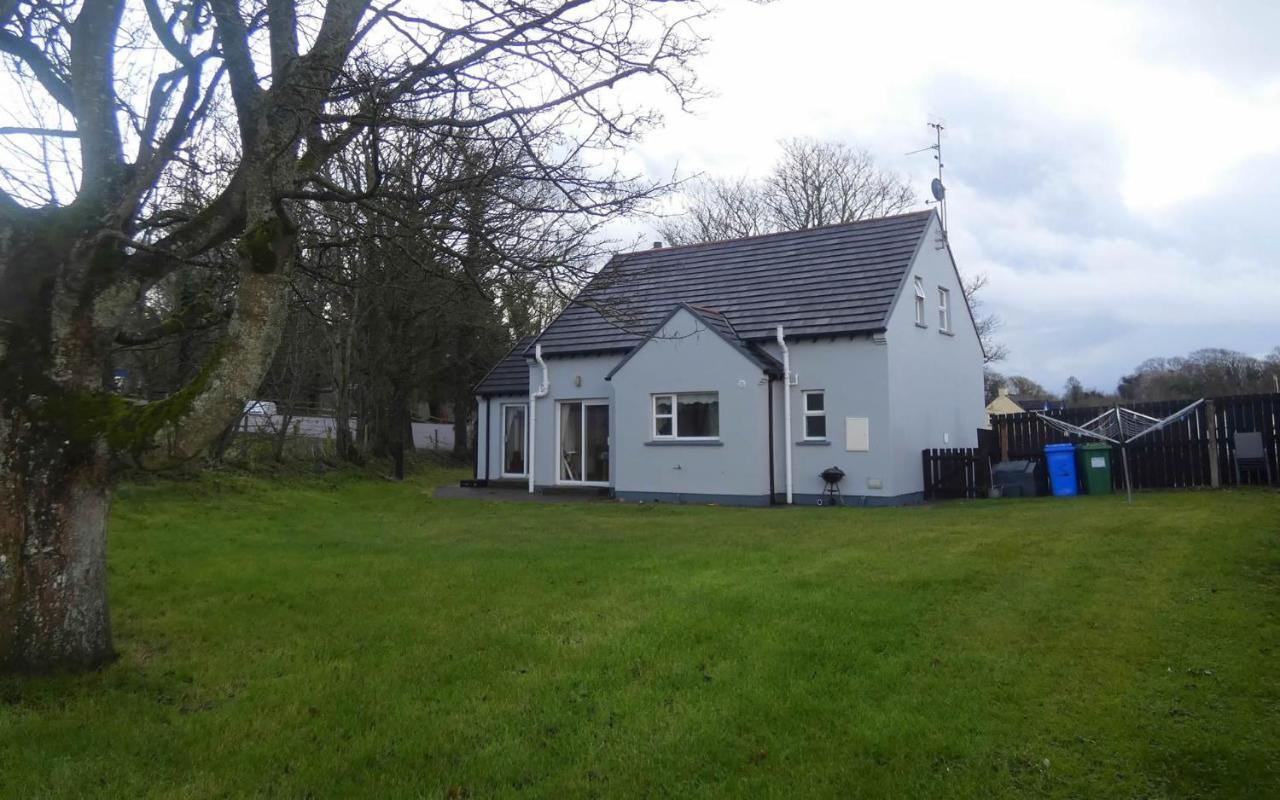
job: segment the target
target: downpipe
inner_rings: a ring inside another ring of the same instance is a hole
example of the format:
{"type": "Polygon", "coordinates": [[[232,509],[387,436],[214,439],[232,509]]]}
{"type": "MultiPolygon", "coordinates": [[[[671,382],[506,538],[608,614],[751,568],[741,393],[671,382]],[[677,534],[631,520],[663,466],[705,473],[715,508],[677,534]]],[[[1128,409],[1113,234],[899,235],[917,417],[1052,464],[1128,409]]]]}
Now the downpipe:
{"type": "Polygon", "coordinates": [[[546,397],[549,392],[549,369],[542,355],[542,347],[539,343],[535,348],[535,360],[540,365],[542,372],[542,379],[539,388],[530,395],[529,416],[528,471],[528,492],[533,494],[535,490],[536,438],[536,416],[537,400],[546,397]]]}
{"type": "Polygon", "coordinates": [[[789,350],[785,340],[783,325],[778,325],[776,331],[777,341],[781,349],[783,358],[784,424],[784,453],[786,504],[793,504],[792,430],[791,395],[791,388],[794,384],[790,365],[789,350]]]}

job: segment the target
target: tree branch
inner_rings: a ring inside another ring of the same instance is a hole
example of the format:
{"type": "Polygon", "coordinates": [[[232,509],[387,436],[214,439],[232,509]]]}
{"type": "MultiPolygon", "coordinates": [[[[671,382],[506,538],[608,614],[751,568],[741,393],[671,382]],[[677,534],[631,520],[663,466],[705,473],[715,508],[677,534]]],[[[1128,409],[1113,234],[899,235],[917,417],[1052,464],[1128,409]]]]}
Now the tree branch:
{"type": "Polygon", "coordinates": [[[135,347],[148,345],[169,337],[206,330],[226,322],[231,316],[231,309],[211,310],[204,304],[194,304],[180,310],[167,319],[144,330],[134,332],[121,330],[115,337],[115,342],[125,347],[135,347]]]}
{"type": "Polygon", "coordinates": [[[76,103],[70,86],[58,75],[53,65],[39,48],[32,42],[7,31],[0,31],[0,51],[11,54],[30,69],[33,75],[53,100],[74,114],[76,110],[76,103]]]}
{"type": "Polygon", "coordinates": [[[123,0],[100,0],[85,4],[72,26],[70,50],[71,76],[71,92],[74,98],[76,123],[80,141],[82,169],[81,195],[93,196],[106,190],[123,165],[122,142],[116,115],[117,108],[114,81],[114,59],[115,39],[123,11],[123,0]]]}
{"type": "Polygon", "coordinates": [[[272,67],[272,83],[283,80],[289,67],[298,56],[298,42],[295,0],[267,0],[268,26],[272,67]]]}
{"type": "Polygon", "coordinates": [[[232,0],[209,0],[216,23],[218,38],[230,79],[231,92],[236,109],[243,148],[248,152],[256,149],[257,136],[256,131],[258,107],[263,93],[259,85],[248,43],[248,33],[237,4],[232,0]]]}
{"type": "Polygon", "coordinates": [[[76,130],[54,129],[35,127],[8,126],[4,127],[0,127],[0,136],[17,135],[26,135],[38,137],[61,138],[78,138],[80,134],[76,130]]]}
{"type": "Polygon", "coordinates": [[[190,67],[194,59],[194,55],[176,39],[172,31],[169,21],[165,19],[158,4],[157,0],[144,0],[145,9],[152,28],[157,37],[166,50],[182,65],[190,67]]]}

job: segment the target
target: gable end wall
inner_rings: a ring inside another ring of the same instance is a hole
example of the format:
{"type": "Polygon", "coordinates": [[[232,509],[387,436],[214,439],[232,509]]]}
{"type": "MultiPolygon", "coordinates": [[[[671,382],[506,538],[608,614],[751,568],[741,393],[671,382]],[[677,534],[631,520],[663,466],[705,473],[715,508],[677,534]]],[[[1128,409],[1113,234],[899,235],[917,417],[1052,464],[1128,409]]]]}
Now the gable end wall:
{"type": "Polygon", "coordinates": [[[888,352],[890,424],[894,452],[893,483],[900,493],[924,491],[920,451],[930,448],[977,446],[977,429],[986,425],[983,380],[983,357],[979,340],[966,304],[949,248],[942,246],[939,223],[935,217],[909,271],[902,290],[889,317],[886,334],[888,352]],[[950,290],[952,334],[940,333],[937,289],[941,286],[950,290]],[[925,327],[916,326],[914,276],[925,279],[925,327]]]}

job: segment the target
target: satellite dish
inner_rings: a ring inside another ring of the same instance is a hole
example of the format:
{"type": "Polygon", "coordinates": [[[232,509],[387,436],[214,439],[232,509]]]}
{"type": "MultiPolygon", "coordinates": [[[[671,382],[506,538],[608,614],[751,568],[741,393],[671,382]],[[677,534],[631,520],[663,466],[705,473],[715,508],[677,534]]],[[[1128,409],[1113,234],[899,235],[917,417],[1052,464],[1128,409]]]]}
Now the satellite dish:
{"type": "Polygon", "coordinates": [[[931,192],[936,201],[940,202],[944,200],[945,196],[945,188],[940,178],[934,178],[931,183],[931,192]]]}

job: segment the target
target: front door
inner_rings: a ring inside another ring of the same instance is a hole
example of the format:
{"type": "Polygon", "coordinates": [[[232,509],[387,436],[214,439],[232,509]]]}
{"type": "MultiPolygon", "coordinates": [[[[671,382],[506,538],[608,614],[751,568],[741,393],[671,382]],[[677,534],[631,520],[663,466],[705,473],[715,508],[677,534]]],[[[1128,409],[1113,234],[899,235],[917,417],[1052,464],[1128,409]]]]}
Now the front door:
{"type": "Polygon", "coordinates": [[[609,409],[607,401],[562,401],[559,405],[559,457],[558,478],[560,483],[609,484],[609,409]]]}
{"type": "Polygon", "coordinates": [[[527,440],[526,415],[527,406],[523,404],[503,404],[503,420],[502,473],[504,477],[522,477],[526,475],[525,456],[527,440]]]}

